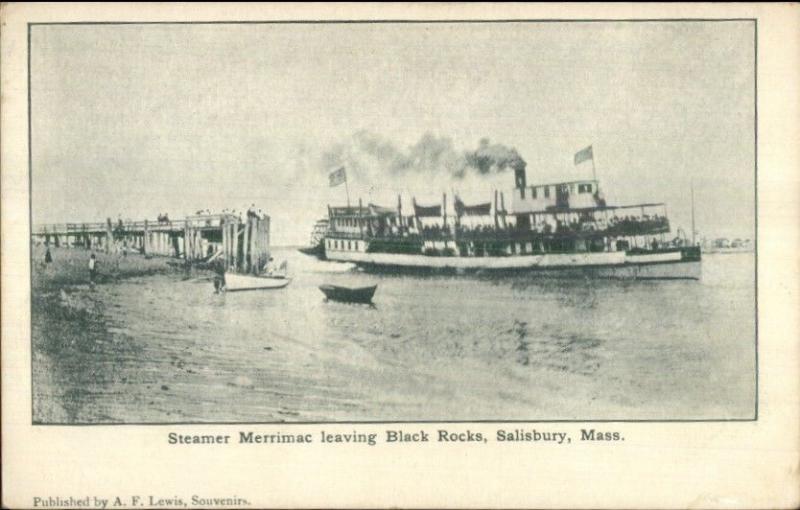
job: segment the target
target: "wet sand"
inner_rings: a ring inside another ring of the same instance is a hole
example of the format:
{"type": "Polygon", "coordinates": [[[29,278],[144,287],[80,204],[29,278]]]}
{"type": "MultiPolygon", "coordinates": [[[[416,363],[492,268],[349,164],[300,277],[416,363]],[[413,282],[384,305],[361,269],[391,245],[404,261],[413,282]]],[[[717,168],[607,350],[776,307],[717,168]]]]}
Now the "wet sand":
{"type": "MultiPolygon", "coordinates": [[[[405,277],[370,275],[351,270],[348,264],[320,262],[290,250],[276,250],[277,259],[289,258],[292,285],[279,291],[215,294],[208,272],[185,276],[181,270],[171,271],[164,258],[121,265],[117,279],[109,279],[90,290],[80,269],[66,265],[75,275],[71,284],[47,285],[35,291],[34,358],[35,421],[51,423],[312,422],[329,421],[679,419],[746,419],[753,416],[755,392],[753,254],[707,257],[702,281],[653,282],[511,278],[405,277]],[[357,286],[378,283],[374,307],[327,302],[317,287],[323,283],[357,286]]],[[[81,265],[89,254],[76,249],[81,265]]],[[[60,276],[49,281],[71,281],[60,276]]]]}
{"type": "MultiPolygon", "coordinates": [[[[88,265],[91,252],[83,249],[50,247],[53,262],[45,264],[45,246],[33,246],[32,295],[33,414],[35,423],[71,423],[77,421],[81,400],[103,390],[115,376],[121,363],[132,354],[132,348],[109,333],[107,326],[107,304],[98,296],[97,287],[112,285],[129,278],[177,272],[175,262],[163,257],[146,258],[139,254],[106,254],[96,250],[97,272],[94,287],[90,282],[88,265]]],[[[94,421],[114,421],[108,416],[101,413],[80,419],[94,421]]]]}

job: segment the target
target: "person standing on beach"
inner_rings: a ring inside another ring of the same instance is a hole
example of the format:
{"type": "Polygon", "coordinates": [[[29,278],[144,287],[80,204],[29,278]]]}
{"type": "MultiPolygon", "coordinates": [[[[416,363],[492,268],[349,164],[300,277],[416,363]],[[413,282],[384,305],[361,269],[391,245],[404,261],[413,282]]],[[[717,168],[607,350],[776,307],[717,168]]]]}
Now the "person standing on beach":
{"type": "Polygon", "coordinates": [[[90,283],[94,285],[96,274],[96,257],[94,253],[92,253],[89,260],[89,269],[90,283]]]}

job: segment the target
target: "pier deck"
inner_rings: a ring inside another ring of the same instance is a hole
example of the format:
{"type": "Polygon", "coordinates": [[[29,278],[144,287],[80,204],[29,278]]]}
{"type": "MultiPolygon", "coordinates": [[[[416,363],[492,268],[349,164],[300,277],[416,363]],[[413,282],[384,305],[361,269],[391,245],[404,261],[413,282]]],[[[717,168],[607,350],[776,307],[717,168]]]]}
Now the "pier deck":
{"type": "Polygon", "coordinates": [[[108,253],[130,250],[147,255],[176,257],[189,261],[211,262],[221,259],[226,270],[245,272],[254,272],[265,264],[269,257],[269,232],[270,220],[269,216],[241,218],[231,214],[188,215],[185,219],[165,221],[151,220],[114,222],[109,218],[104,222],[47,224],[34,225],[31,233],[32,241],[60,246],[102,250],[108,253]]]}

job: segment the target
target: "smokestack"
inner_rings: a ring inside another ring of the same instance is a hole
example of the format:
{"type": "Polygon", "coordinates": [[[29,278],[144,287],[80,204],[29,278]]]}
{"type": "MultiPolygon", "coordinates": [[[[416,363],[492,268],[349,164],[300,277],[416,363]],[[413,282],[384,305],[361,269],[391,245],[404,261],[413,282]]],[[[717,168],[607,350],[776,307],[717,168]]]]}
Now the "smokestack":
{"type": "Polygon", "coordinates": [[[525,166],[518,166],[514,168],[515,172],[515,178],[516,188],[521,190],[526,187],[526,173],[525,166]]]}

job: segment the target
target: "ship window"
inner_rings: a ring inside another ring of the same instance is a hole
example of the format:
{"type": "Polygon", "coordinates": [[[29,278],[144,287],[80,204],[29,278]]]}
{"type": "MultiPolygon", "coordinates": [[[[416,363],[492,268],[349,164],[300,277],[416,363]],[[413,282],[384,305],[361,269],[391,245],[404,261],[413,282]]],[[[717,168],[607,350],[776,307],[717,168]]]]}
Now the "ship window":
{"type": "Polygon", "coordinates": [[[545,198],[549,198],[550,196],[550,187],[548,186],[544,186],[544,196],[545,198]]]}
{"type": "Polygon", "coordinates": [[[347,249],[350,250],[351,250],[351,242],[349,241],[347,241],[347,249]]]}
{"type": "Polygon", "coordinates": [[[536,187],[532,187],[532,197],[533,199],[537,199],[537,189],[536,187]]]}

